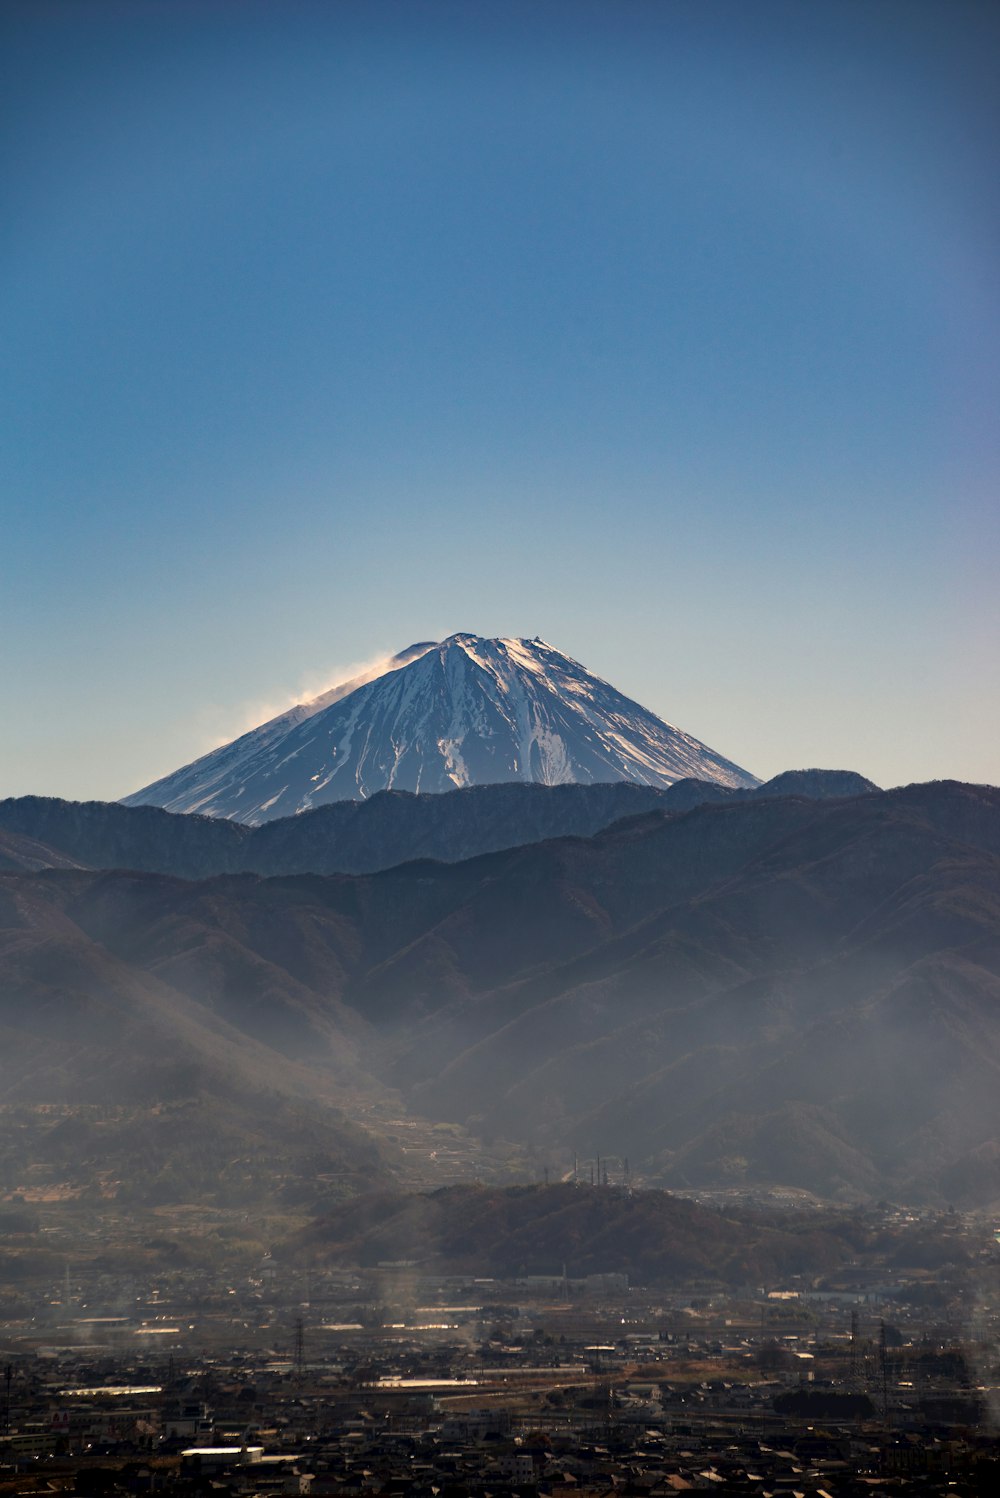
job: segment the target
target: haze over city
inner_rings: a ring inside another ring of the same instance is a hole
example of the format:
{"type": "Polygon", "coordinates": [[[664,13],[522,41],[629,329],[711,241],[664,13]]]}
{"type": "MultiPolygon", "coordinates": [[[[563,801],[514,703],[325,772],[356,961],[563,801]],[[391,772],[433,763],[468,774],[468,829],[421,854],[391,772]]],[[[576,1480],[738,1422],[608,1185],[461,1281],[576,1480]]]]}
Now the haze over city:
{"type": "Polygon", "coordinates": [[[975,4],[502,3],[57,3],[5,6],[3,114],[9,146],[2,302],[5,331],[0,779],[5,793],[118,798],[380,655],[456,632],[544,638],[641,703],[764,778],[795,765],[843,765],[885,786],[938,777],[996,781],[997,705],[997,9],[975,4]]]}

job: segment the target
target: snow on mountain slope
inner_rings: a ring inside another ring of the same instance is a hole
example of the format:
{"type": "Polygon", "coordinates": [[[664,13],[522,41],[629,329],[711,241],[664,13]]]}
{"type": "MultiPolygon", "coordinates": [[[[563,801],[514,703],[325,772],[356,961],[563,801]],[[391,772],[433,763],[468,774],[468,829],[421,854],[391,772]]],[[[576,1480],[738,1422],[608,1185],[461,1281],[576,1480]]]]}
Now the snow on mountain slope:
{"type": "Polygon", "coordinates": [[[364,798],[384,788],[438,793],[463,786],[519,780],[545,783],[630,781],[663,787],[687,776],[735,787],[756,786],[757,778],[627,698],[540,639],[487,639],[463,632],[436,644],[410,646],[373,678],[358,679],[299,706],[123,800],[129,805],[154,804],[172,811],[197,812],[257,824],[337,800],[364,798]]]}

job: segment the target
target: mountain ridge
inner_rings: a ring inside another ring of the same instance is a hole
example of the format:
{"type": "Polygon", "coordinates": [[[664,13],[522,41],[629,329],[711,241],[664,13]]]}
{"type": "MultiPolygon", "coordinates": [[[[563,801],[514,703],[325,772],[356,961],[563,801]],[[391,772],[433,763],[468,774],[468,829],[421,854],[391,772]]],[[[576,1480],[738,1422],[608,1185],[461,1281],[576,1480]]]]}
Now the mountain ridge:
{"type": "Polygon", "coordinates": [[[546,787],[530,783],[508,783],[435,793],[380,791],[364,801],[342,801],[252,827],[230,819],[103,802],[70,802],[33,796],[0,800],[0,830],[11,840],[6,859],[8,867],[40,867],[48,850],[52,867],[72,863],[95,868],[133,868],[195,878],[246,871],[269,875],[287,873],[366,873],[423,857],[452,861],[565,835],[592,836],[620,819],[646,813],[682,812],[708,802],[768,798],[777,782],[794,786],[793,794],[821,800],[833,794],[872,794],[879,788],[852,771],[790,771],[749,791],[686,778],[665,789],[626,782],[546,787]]]}
{"type": "Polygon", "coordinates": [[[208,880],[66,868],[0,875],[0,1072],[5,1095],[57,1103],[65,1096],[64,1064],[85,1043],[96,1083],[168,1103],[201,1098],[228,1054],[240,1111],[270,1069],[292,1106],[394,1098],[393,1107],[485,1137],[520,1141],[558,1162],[574,1152],[627,1155],[646,1183],[683,1186],[781,1185],[841,1198],[883,1194],[914,1201],[990,1202],[1000,1193],[1000,790],[942,782],[844,799],[728,798],[673,815],[654,813],[619,821],[590,838],[566,837],[483,854],[462,863],[415,862],[368,875],[224,875],[208,880]],[[175,1007],[184,1052],[174,1066],[166,1039],[175,1007]]]}

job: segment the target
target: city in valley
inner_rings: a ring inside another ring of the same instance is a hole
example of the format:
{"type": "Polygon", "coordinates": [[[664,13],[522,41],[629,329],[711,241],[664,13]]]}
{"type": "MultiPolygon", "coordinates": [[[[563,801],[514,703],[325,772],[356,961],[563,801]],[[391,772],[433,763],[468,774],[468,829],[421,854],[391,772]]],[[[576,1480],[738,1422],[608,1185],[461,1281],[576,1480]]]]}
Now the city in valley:
{"type": "MultiPolygon", "coordinates": [[[[606,1271],[578,1274],[571,1263],[525,1263],[506,1276],[451,1270],[431,1255],[351,1264],[285,1245],[261,1251],[256,1236],[275,1225],[192,1207],[184,1234],[144,1221],[141,1237],[107,1212],[65,1214],[22,1199],[4,1204],[7,1266],[27,1231],[54,1243],[49,1279],[8,1277],[0,1313],[3,1412],[0,1494],[391,1494],[418,1498],[468,1494],[671,1494],[694,1489],[729,1494],[994,1493],[1000,1472],[995,1420],[1000,1381],[1000,1220],[948,1210],[911,1212],[886,1204],[849,1215],[869,1246],[828,1272],[739,1284],[708,1271],[686,1282],[636,1283],[605,1245],[606,1271]],[[224,1265],[212,1260],[222,1240],[232,1245],[224,1265]]],[[[830,1230],[830,1211],[801,1198],[766,1203],[766,1221],[806,1240],[830,1230]]],[[[551,1193],[643,1206],[641,1189],[577,1183],[506,1188],[538,1206],[551,1193]]],[[[752,1209],[707,1199],[708,1214],[752,1209]]]]}

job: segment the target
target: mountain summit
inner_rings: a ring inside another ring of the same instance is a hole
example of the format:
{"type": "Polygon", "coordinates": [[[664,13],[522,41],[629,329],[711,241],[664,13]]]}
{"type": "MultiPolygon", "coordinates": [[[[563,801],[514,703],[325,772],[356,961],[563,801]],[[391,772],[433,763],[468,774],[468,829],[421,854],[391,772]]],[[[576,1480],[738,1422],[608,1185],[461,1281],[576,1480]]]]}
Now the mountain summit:
{"type": "Polygon", "coordinates": [[[488,783],[526,781],[548,784],[630,781],[664,787],[688,776],[737,788],[757,785],[757,778],[631,700],[541,639],[488,639],[460,632],[438,643],[419,643],[390,659],[376,674],[368,673],[300,705],[124,799],[126,805],[156,805],[172,811],[194,812],[256,824],[339,800],[362,799],[382,789],[435,792],[488,783]]]}

